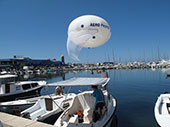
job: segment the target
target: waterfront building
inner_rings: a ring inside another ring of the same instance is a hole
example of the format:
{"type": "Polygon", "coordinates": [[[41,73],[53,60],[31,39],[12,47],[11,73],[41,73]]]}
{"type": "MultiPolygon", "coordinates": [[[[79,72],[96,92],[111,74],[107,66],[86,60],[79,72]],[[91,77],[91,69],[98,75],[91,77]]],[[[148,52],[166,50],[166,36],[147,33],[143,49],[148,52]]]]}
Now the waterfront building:
{"type": "Polygon", "coordinates": [[[10,68],[8,67],[13,68],[20,68],[24,66],[61,66],[64,64],[60,61],[53,61],[46,59],[36,59],[24,58],[20,59],[15,58],[11,59],[0,59],[0,68],[10,68]]]}

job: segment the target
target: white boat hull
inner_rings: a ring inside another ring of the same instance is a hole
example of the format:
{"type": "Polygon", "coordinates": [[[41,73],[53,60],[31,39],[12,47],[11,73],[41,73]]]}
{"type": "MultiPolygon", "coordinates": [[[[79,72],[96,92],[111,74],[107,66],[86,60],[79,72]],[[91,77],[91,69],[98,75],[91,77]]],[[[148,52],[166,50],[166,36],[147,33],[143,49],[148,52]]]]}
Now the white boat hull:
{"type": "Polygon", "coordinates": [[[34,98],[24,99],[18,100],[5,102],[1,102],[0,105],[0,110],[1,112],[5,112],[10,114],[21,115],[16,113],[20,112],[19,113],[26,109],[27,109],[35,104],[39,99],[43,98],[48,97],[47,94],[46,96],[32,97],[34,98]]]}
{"type": "Polygon", "coordinates": [[[5,84],[1,84],[0,87],[0,102],[14,101],[14,100],[19,99],[30,98],[34,96],[32,95],[36,96],[39,96],[40,94],[40,92],[43,87],[44,86],[41,86],[46,84],[46,81],[23,81],[21,82],[16,82],[5,84]]]}
{"type": "Polygon", "coordinates": [[[46,123],[49,123],[48,120],[46,120],[53,116],[55,117],[56,114],[60,113],[67,108],[70,104],[71,102],[72,104],[73,99],[75,96],[75,94],[56,95],[52,94],[54,95],[50,95],[50,96],[39,99],[33,106],[27,109],[20,113],[24,116],[22,117],[27,117],[27,115],[29,115],[29,119],[37,121],[43,121],[41,122],[47,121],[46,123]]]}
{"type": "Polygon", "coordinates": [[[170,127],[170,106],[169,108],[170,104],[170,94],[161,94],[158,98],[156,103],[155,106],[154,111],[156,120],[159,125],[159,126],[164,127],[170,127]]]}

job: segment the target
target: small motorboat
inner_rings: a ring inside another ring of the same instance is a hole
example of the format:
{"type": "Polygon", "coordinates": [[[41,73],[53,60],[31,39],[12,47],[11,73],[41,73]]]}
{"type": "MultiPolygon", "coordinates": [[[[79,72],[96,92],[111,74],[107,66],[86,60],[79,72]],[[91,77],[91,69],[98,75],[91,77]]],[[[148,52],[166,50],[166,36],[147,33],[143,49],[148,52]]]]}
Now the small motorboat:
{"type": "Polygon", "coordinates": [[[66,108],[70,106],[73,101],[73,100],[75,96],[75,94],[73,93],[68,93],[70,94],[59,95],[55,95],[55,94],[47,96],[38,100],[33,106],[21,112],[21,116],[27,118],[31,119],[32,120],[39,121],[47,123],[51,123],[51,120],[49,119],[55,119],[52,117],[56,117],[58,113],[60,113],[66,109],[66,108]]]}
{"type": "Polygon", "coordinates": [[[161,94],[158,98],[155,105],[154,112],[156,120],[159,125],[159,126],[164,127],[170,127],[170,94],[166,93],[165,94],[161,94]]]}
{"type": "Polygon", "coordinates": [[[13,101],[3,102],[0,103],[0,112],[3,112],[16,115],[20,116],[20,112],[21,112],[26,109],[27,109],[32,106],[40,99],[47,97],[49,97],[49,95],[45,95],[47,96],[42,96],[34,97],[26,99],[21,99],[13,101]]]}
{"type": "MultiPolygon", "coordinates": [[[[93,111],[95,100],[95,99],[92,95],[93,91],[85,91],[75,95],[73,102],[59,117],[54,124],[55,126],[60,127],[103,127],[110,126],[111,123],[115,112],[116,106],[116,100],[109,94],[107,90],[102,90],[104,94],[105,101],[105,105],[100,113],[100,116],[98,120],[94,122],[93,119],[93,111]]],[[[63,81],[58,82],[56,83],[48,84],[48,86],[93,86],[93,85],[102,87],[101,86],[105,87],[108,82],[109,82],[110,78],[71,78],[71,79],[63,81]]]]}
{"type": "Polygon", "coordinates": [[[38,95],[36,96],[40,95],[40,90],[42,89],[42,85],[45,85],[46,83],[46,81],[15,81],[15,77],[16,79],[17,75],[11,75],[7,74],[9,75],[0,75],[0,102],[12,101],[20,98],[29,98],[33,96],[31,95],[38,95]]]}

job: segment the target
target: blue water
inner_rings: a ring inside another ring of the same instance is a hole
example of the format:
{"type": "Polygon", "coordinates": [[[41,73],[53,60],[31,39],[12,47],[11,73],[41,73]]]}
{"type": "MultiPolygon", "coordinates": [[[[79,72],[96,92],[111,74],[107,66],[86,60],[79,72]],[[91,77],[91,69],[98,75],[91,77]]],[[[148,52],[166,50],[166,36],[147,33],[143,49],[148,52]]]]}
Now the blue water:
{"type": "MultiPolygon", "coordinates": [[[[158,96],[162,93],[166,91],[170,92],[170,79],[166,78],[166,74],[159,70],[151,71],[153,70],[109,70],[109,75],[111,79],[108,85],[108,91],[116,98],[117,102],[117,107],[116,111],[117,123],[118,121],[117,127],[157,127],[157,124],[154,115],[154,106],[158,96]]],[[[94,71],[94,72],[93,76],[90,71],[82,71],[84,72],[79,72],[75,73],[71,72],[65,74],[65,79],[68,79],[72,77],[99,77],[101,76],[94,71]]],[[[55,76],[48,79],[46,80],[49,82],[53,82],[57,81],[62,80],[62,76],[55,77],[55,76]]],[[[73,88],[72,87],[71,92],[77,92],[78,89],[85,90],[85,89],[86,88],[82,87],[80,88],[73,88]]],[[[49,93],[53,93],[55,88],[51,87],[52,88],[47,88],[49,92],[49,93]]],[[[42,94],[46,94],[45,93],[42,89],[42,94]]]]}
{"type": "Polygon", "coordinates": [[[118,127],[157,127],[157,125],[154,116],[154,106],[158,96],[162,93],[166,91],[170,91],[170,79],[166,79],[165,73],[161,73],[163,72],[159,70],[154,71],[150,70],[121,70],[117,71],[110,71],[110,73],[111,81],[109,86],[109,90],[112,95],[116,97],[118,105],[117,104],[117,109],[116,113],[118,118],[118,127]]]}

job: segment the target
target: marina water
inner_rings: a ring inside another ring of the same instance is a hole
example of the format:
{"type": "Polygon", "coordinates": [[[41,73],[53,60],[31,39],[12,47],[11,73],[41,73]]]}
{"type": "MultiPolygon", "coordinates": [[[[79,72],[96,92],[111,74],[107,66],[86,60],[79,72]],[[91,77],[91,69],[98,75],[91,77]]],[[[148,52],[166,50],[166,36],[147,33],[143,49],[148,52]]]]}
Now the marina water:
{"type": "MultiPolygon", "coordinates": [[[[132,70],[110,70],[108,71],[110,79],[110,81],[107,88],[108,88],[109,93],[113,95],[116,98],[117,102],[117,106],[114,118],[111,127],[158,127],[154,116],[154,108],[157,98],[160,94],[166,92],[164,91],[170,92],[170,78],[166,78],[166,73],[160,69],[155,70],[147,69],[139,70],[141,69],[136,69],[132,70]]],[[[72,72],[66,72],[68,73],[61,72],[53,73],[49,73],[46,75],[30,75],[24,76],[21,78],[23,81],[23,77],[27,80],[45,80],[49,83],[59,81],[64,79],[68,79],[74,77],[100,77],[100,74],[97,74],[96,71],[83,71],[76,71],[72,72]]],[[[66,92],[68,91],[77,93],[88,89],[92,90],[91,87],[75,87],[69,88],[65,87],[64,90],[66,92]]],[[[42,95],[50,94],[55,92],[55,87],[45,87],[46,90],[42,89],[41,92],[42,95]],[[45,91],[47,90],[48,92],[45,91]]]]}
{"type": "MultiPolygon", "coordinates": [[[[166,73],[161,70],[150,70],[152,69],[146,70],[148,69],[141,70],[135,69],[137,70],[112,70],[108,71],[111,79],[108,85],[108,91],[116,98],[117,102],[117,107],[114,120],[112,126],[115,127],[157,127],[157,124],[154,115],[154,106],[158,96],[166,91],[170,92],[170,78],[166,78],[166,73]]],[[[97,74],[95,70],[93,74],[89,71],[83,71],[79,72],[70,72],[65,74],[65,79],[68,79],[72,77],[100,77],[100,74],[97,74]]],[[[62,76],[57,76],[59,77],[53,77],[49,79],[47,79],[48,82],[52,82],[62,80],[62,76]]],[[[86,88],[80,87],[75,88],[75,87],[70,90],[72,92],[76,92],[79,90],[86,90],[86,88]]],[[[54,92],[54,88],[47,88],[50,94],[54,92]]],[[[46,94],[45,93],[42,89],[42,94],[46,94]]],[[[67,87],[66,90],[64,91],[67,91],[67,87]]]]}

